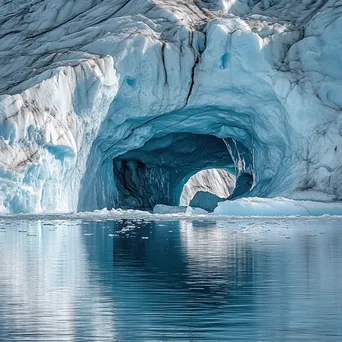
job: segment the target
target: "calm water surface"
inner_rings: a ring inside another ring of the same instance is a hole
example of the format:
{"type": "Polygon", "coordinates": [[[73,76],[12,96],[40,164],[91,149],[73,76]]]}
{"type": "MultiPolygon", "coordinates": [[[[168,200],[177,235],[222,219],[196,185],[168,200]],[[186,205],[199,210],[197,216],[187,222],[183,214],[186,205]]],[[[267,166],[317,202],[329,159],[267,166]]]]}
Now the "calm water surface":
{"type": "Polygon", "coordinates": [[[306,219],[302,218],[274,219],[228,219],[224,221],[209,221],[205,220],[155,221],[128,219],[113,221],[63,220],[57,221],[5,219],[0,220],[0,341],[342,341],[342,219],[334,218],[306,219]]]}

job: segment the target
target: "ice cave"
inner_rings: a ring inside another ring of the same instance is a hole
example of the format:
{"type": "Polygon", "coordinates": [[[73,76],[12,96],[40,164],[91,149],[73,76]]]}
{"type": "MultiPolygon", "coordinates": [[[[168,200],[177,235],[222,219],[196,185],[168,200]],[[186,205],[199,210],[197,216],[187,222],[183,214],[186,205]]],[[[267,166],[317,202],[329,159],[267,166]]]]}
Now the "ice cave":
{"type": "Polygon", "coordinates": [[[184,186],[193,195],[196,180],[187,184],[190,179],[203,170],[217,191],[225,189],[228,193],[216,195],[218,199],[230,200],[248,197],[270,198],[279,196],[291,199],[333,202],[342,200],[342,34],[342,8],[339,1],[239,0],[155,0],[151,1],[105,0],[79,2],[67,0],[34,4],[19,0],[2,5],[0,47],[0,209],[2,213],[90,211],[105,208],[152,209],[155,204],[188,205],[191,199],[183,194],[184,186]]]}
{"type": "MultiPolygon", "coordinates": [[[[188,192],[195,189],[196,175],[208,169],[206,183],[204,178],[197,180],[198,185],[206,191],[216,194],[227,190],[224,199],[229,197],[229,190],[234,193],[235,183],[229,184],[229,180],[235,181],[235,176],[229,177],[227,173],[215,173],[215,168],[222,168],[231,174],[235,175],[235,167],[224,140],[213,136],[187,133],[178,133],[176,134],[169,134],[160,138],[151,139],[139,149],[131,151],[118,157],[113,160],[114,178],[118,192],[118,206],[122,208],[152,209],[157,204],[176,206],[180,204],[189,205],[195,194],[183,194],[183,189],[186,183],[192,178],[192,182],[188,186],[188,192]]],[[[241,175],[242,182],[239,191],[240,195],[250,190],[252,183],[241,175]]]]}

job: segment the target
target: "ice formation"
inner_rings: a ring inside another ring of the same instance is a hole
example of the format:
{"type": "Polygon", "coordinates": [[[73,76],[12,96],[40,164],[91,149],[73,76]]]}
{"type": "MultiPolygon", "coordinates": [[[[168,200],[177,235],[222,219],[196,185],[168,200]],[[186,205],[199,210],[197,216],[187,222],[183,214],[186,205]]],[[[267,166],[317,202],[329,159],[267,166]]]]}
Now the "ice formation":
{"type": "Polygon", "coordinates": [[[187,213],[191,212],[191,208],[186,206],[171,206],[160,204],[158,204],[154,206],[153,210],[153,214],[176,214],[187,213]]]}
{"type": "Polygon", "coordinates": [[[194,197],[196,193],[201,192],[207,192],[217,196],[221,198],[228,198],[233,191],[235,187],[236,177],[232,174],[222,169],[207,169],[200,171],[191,177],[184,185],[180,199],[180,205],[189,205],[191,201],[194,197]]]}
{"type": "Polygon", "coordinates": [[[342,202],[328,203],[300,200],[301,201],[283,198],[242,198],[236,200],[220,202],[213,212],[213,215],[244,216],[312,216],[335,215],[342,216],[342,202]]]}
{"type": "Polygon", "coordinates": [[[201,208],[209,212],[212,212],[217,206],[219,202],[225,201],[225,198],[220,197],[209,192],[203,191],[198,191],[190,202],[190,206],[193,208],[201,208]]]}
{"type": "Polygon", "coordinates": [[[152,208],[155,204],[178,205],[183,186],[191,176],[203,169],[221,168],[236,175],[236,187],[231,198],[246,196],[270,197],[283,196],[290,198],[335,201],[342,200],[342,34],[342,8],[340,0],[157,0],[143,1],[121,0],[35,0],[29,1],[16,0],[1,3],[0,24],[0,212],[70,211],[117,207],[152,208]]]}

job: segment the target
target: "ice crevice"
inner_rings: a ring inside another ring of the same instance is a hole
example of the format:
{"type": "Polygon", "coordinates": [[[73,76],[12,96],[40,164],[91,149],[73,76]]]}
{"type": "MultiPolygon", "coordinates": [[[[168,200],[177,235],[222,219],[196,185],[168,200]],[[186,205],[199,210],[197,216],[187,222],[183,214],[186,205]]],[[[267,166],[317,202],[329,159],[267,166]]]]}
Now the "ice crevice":
{"type": "Polygon", "coordinates": [[[209,1],[157,0],[146,2],[100,0],[80,2],[65,0],[28,2],[18,0],[5,4],[0,17],[0,73],[2,80],[0,84],[0,212],[87,211],[105,208],[120,208],[151,209],[155,204],[176,205],[183,203],[182,192],[186,183],[201,170],[212,177],[216,187],[227,187],[227,179],[234,179],[234,187],[221,196],[242,201],[244,197],[272,198],[281,196],[294,199],[332,202],[342,200],[342,68],[341,6],[338,0],[280,1],[214,0],[209,1]]]}

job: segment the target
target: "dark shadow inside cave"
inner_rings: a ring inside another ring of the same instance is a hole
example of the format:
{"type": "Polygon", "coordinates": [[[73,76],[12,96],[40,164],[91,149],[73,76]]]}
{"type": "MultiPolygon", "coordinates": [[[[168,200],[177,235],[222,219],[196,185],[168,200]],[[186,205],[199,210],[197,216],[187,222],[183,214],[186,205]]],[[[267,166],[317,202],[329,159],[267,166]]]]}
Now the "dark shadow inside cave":
{"type": "Polygon", "coordinates": [[[253,181],[252,174],[237,172],[236,159],[227,145],[227,139],[223,140],[214,136],[189,133],[173,133],[147,141],[143,146],[117,157],[113,161],[113,172],[118,194],[118,200],[117,207],[135,209],[150,210],[157,204],[162,204],[174,206],[179,205],[183,187],[190,177],[202,170],[211,169],[223,169],[232,174],[237,174],[236,188],[230,197],[234,198],[240,196],[251,188],[253,181]]]}

